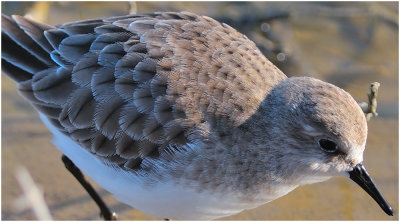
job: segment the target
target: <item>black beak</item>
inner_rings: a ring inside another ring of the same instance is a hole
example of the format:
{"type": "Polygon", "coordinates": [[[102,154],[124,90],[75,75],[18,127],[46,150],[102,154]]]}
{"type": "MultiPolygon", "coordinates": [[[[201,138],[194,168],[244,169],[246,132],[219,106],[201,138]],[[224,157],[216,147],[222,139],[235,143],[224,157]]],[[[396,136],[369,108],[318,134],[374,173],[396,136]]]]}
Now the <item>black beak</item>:
{"type": "Polygon", "coordinates": [[[393,210],[389,203],[387,202],[369,175],[364,166],[360,163],[355,166],[353,170],[349,172],[350,178],[365,190],[379,205],[388,215],[393,216],[393,210]]]}

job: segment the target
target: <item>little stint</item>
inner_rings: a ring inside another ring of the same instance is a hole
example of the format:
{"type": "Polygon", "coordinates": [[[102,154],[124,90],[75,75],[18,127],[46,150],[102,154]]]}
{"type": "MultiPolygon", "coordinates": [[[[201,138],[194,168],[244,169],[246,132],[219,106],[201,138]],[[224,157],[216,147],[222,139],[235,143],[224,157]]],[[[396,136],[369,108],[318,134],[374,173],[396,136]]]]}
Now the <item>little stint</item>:
{"type": "Polygon", "coordinates": [[[165,12],[159,13],[130,15],[74,22],[56,26],[41,24],[20,16],[2,16],[2,71],[17,83],[20,94],[36,108],[45,124],[54,135],[53,143],[65,154],[65,162],[69,160],[119,200],[145,212],[169,219],[206,220],[220,218],[267,203],[284,195],[301,185],[322,181],[334,176],[349,177],[367,191],[387,214],[392,215],[393,211],[373,182],[362,164],[367,135],[366,119],[360,107],[347,92],[331,84],[309,77],[288,78],[263,55],[252,41],[231,27],[207,17],[185,12],[165,12]]]}

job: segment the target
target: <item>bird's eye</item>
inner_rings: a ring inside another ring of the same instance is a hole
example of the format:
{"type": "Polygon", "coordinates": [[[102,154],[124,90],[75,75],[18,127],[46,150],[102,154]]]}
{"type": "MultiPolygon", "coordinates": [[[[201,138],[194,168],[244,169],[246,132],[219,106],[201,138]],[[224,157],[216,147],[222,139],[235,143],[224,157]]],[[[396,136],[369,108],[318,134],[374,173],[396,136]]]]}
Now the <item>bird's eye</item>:
{"type": "Polygon", "coordinates": [[[318,140],[320,141],[318,142],[322,150],[326,152],[332,153],[337,152],[338,148],[337,144],[334,142],[328,139],[320,139],[322,140],[318,140]]]}

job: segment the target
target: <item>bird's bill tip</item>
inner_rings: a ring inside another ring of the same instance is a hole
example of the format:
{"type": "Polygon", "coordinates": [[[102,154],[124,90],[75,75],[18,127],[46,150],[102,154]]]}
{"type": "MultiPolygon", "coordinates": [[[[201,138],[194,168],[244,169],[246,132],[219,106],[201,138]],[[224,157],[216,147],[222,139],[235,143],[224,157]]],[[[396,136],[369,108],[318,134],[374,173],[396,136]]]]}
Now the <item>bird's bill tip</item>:
{"type": "Polygon", "coordinates": [[[356,183],[368,193],[379,205],[383,210],[386,213],[391,216],[393,216],[393,209],[383,196],[368,173],[364,166],[360,163],[355,166],[352,171],[349,171],[350,179],[354,181],[356,183]]]}

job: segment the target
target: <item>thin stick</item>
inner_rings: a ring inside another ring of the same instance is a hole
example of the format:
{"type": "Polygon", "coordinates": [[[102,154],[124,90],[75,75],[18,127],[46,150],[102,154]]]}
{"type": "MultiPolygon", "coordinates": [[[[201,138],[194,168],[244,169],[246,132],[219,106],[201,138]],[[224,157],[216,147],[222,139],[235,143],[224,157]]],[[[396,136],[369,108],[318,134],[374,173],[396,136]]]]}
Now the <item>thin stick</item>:
{"type": "Polygon", "coordinates": [[[17,199],[15,203],[15,207],[21,210],[31,208],[34,213],[37,219],[40,220],[49,221],[53,220],[47,205],[45,202],[44,197],[42,190],[38,188],[38,187],[35,183],[27,170],[23,167],[18,167],[16,174],[16,178],[19,184],[23,191],[23,196],[17,199]]]}

